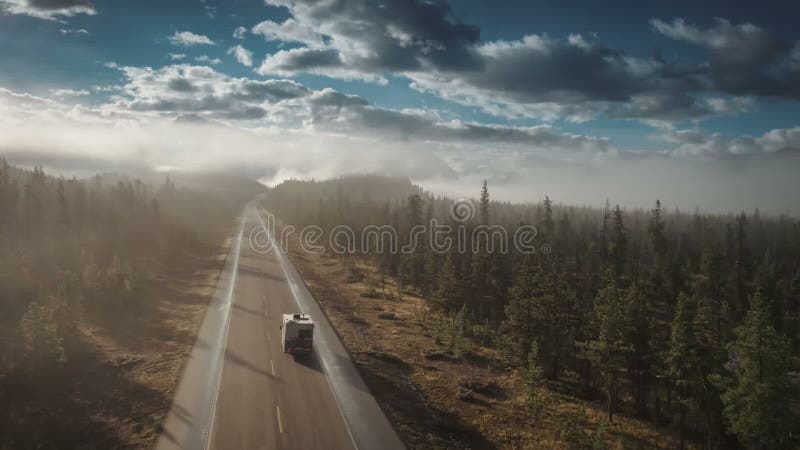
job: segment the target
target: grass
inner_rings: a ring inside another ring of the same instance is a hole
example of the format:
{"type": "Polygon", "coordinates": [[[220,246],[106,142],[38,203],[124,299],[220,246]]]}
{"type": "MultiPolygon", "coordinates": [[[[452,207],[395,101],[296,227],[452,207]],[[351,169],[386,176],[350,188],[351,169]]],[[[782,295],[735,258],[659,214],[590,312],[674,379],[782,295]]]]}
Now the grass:
{"type": "Polygon", "coordinates": [[[347,264],[333,256],[303,254],[296,245],[290,248],[293,261],[345,345],[351,353],[367,383],[403,440],[411,448],[493,448],[526,449],[619,448],[674,448],[679,444],[670,432],[658,430],[650,423],[617,414],[613,424],[606,424],[604,411],[601,405],[547,387],[541,392],[542,403],[536,410],[529,408],[526,391],[516,370],[507,366],[497,352],[469,338],[465,339],[465,355],[455,359],[436,342],[437,326],[442,319],[428,309],[426,301],[417,294],[403,289],[390,278],[382,289],[375,289],[380,277],[368,260],[348,260],[347,264]],[[351,276],[354,272],[359,274],[358,281],[351,276]]]}
{"type": "Polygon", "coordinates": [[[79,324],[75,334],[65,341],[67,359],[47,369],[32,373],[17,372],[4,382],[5,389],[0,390],[0,448],[151,448],[158,435],[206,308],[212,296],[218,274],[223,264],[227,247],[223,242],[199,243],[187,253],[165,255],[154,263],[150,274],[143,282],[138,305],[135,309],[118,314],[87,318],[79,324]]]}

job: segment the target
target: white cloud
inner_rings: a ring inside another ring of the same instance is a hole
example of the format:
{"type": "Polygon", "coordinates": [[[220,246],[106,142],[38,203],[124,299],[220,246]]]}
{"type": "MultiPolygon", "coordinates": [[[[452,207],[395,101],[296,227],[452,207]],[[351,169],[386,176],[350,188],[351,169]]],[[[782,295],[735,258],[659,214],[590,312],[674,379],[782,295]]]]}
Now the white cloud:
{"type": "Polygon", "coordinates": [[[184,46],[205,45],[217,45],[209,37],[188,31],[176,32],[167,39],[174,45],[184,46]]]}
{"type": "Polygon", "coordinates": [[[301,72],[346,80],[362,80],[383,85],[389,83],[385,77],[355,68],[349,68],[339,59],[338,55],[330,51],[305,48],[297,48],[288,50],[282,50],[267,56],[256,70],[257,74],[266,75],[293,76],[298,73],[297,66],[305,67],[301,72]]]}
{"type": "MultiPolygon", "coordinates": [[[[148,171],[160,166],[187,170],[233,170],[250,177],[278,182],[289,176],[321,179],[355,173],[377,173],[408,176],[435,192],[463,195],[474,195],[483,179],[488,179],[495,199],[529,201],[547,194],[566,203],[602,205],[606,198],[628,206],[650,206],[656,197],[685,209],[700,207],[723,212],[758,206],[765,211],[798,212],[797,200],[785,193],[798,191],[800,128],[778,129],[757,137],[730,137],[736,148],[721,155],[695,155],[683,152],[626,152],[616,149],[608,139],[565,133],[552,126],[506,127],[446,120],[431,111],[381,109],[361,99],[328,89],[315,91],[288,80],[255,80],[229,77],[208,67],[177,65],[158,69],[127,67],[120,68],[127,81],[120,96],[112,103],[88,108],[0,88],[0,151],[13,163],[50,165],[56,169],[148,171]],[[254,122],[230,113],[259,106],[265,113],[254,122]]],[[[723,138],[687,130],[672,134],[676,145],[723,147],[723,138]]]]}
{"type": "Polygon", "coordinates": [[[89,34],[88,30],[84,29],[66,29],[62,28],[58,31],[63,35],[85,35],[83,36],[89,35],[89,34]]]}
{"type": "Polygon", "coordinates": [[[672,39],[684,41],[705,47],[728,52],[742,52],[747,53],[755,46],[759,46],[772,40],[770,34],[765,30],[750,23],[744,23],[733,26],[728,20],[716,17],[714,27],[704,29],[688,24],[681,18],[676,18],[670,23],[658,19],[650,20],[651,26],[658,32],[672,39]]]}
{"type": "Polygon", "coordinates": [[[202,62],[214,65],[218,65],[222,63],[222,61],[218,58],[212,58],[207,55],[202,55],[195,57],[195,61],[200,62],[202,62]]]}
{"type": "Polygon", "coordinates": [[[62,17],[71,17],[80,14],[93,15],[97,13],[90,0],[0,0],[0,11],[10,14],[15,14],[26,15],[42,19],[51,20],[58,20],[62,17]]]}
{"type": "Polygon", "coordinates": [[[234,56],[239,63],[247,67],[251,67],[253,64],[253,53],[240,45],[236,45],[227,50],[227,54],[234,56]]]}
{"type": "Polygon", "coordinates": [[[291,18],[279,24],[270,20],[266,20],[258,24],[252,28],[252,33],[262,35],[267,41],[282,41],[297,42],[305,44],[313,48],[320,48],[324,47],[323,35],[317,32],[311,27],[302,24],[291,18]]]}
{"type": "Polygon", "coordinates": [[[90,94],[90,92],[86,90],[62,89],[50,89],[50,96],[60,98],[65,97],[69,97],[86,96],[90,94]]]}
{"type": "Polygon", "coordinates": [[[780,152],[800,152],[800,126],[786,129],[774,129],[760,136],[744,135],[731,136],[720,133],[707,133],[698,129],[676,130],[663,130],[656,134],[656,137],[677,146],[673,153],[679,155],[706,156],[753,155],[773,154],[780,152]]]}
{"type": "Polygon", "coordinates": [[[187,55],[183,53],[168,53],[167,56],[170,60],[175,61],[184,59],[188,56],[187,55]]]}
{"type": "Polygon", "coordinates": [[[247,32],[247,28],[243,26],[239,26],[234,30],[233,34],[233,38],[241,40],[245,39],[245,36],[247,32]]]}

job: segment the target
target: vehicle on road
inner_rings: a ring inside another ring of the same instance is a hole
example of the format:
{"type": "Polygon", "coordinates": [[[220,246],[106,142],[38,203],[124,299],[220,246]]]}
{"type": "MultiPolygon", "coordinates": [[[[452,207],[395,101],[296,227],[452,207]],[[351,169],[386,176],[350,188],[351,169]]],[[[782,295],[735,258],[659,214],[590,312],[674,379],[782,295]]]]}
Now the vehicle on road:
{"type": "Polygon", "coordinates": [[[306,355],[312,352],[314,323],[308,315],[302,314],[283,314],[283,320],[281,338],[282,347],[284,352],[294,355],[306,355]]]}

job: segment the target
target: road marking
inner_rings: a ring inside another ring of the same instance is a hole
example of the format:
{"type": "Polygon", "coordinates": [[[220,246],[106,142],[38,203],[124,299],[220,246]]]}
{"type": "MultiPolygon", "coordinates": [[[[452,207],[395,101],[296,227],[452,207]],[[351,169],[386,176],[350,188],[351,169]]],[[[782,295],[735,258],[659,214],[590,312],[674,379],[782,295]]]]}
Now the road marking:
{"type": "Polygon", "coordinates": [[[278,422],[279,431],[282,435],[282,432],[283,434],[282,427],[280,412],[279,407],[280,406],[276,405],[277,418],[278,422]]]}
{"type": "MultiPolygon", "coordinates": [[[[336,392],[330,379],[329,375],[330,371],[325,360],[317,352],[313,352],[322,366],[324,376],[330,389],[347,431],[354,449],[359,450],[358,444],[357,444],[336,392]]],[[[285,278],[289,286],[293,298],[301,313],[307,314],[300,299],[300,295],[287,267],[287,258],[283,252],[277,251],[275,254],[285,278]]],[[[256,214],[263,227],[267,229],[262,215],[258,207],[256,207],[256,214]]],[[[273,234],[268,234],[272,241],[274,248],[278,248],[273,234]]],[[[295,268],[296,277],[300,277],[295,268]]],[[[312,294],[312,301],[316,301],[312,294]]]]}
{"type": "Polygon", "coordinates": [[[242,216],[242,222],[238,238],[236,244],[236,254],[227,297],[227,309],[224,327],[224,339],[222,343],[218,362],[217,381],[211,405],[211,415],[207,424],[208,432],[203,448],[207,450],[210,448],[213,438],[217,401],[222,380],[222,375],[230,328],[231,312],[231,307],[233,303],[233,296],[239,268],[239,261],[241,253],[241,246],[242,236],[246,220],[245,213],[242,216]]]}
{"type": "Polygon", "coordinates": [[[268,329],[267,332],[267,340],[269,341],[271,340],[270,335],[270,333],[268,329]]]}
{"type": "Polygon", "coordinates": [[[273,377],[274,375],[275,377],[275,369],[274,367],[273,360],[270,360],[271,368],[273,377]]]}

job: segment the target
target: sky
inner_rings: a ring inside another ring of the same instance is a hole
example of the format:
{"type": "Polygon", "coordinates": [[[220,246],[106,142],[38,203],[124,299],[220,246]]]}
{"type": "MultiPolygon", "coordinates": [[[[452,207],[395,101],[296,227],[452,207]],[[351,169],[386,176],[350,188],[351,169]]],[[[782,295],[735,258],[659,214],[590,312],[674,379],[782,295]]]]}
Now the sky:
{"type": "Polygon", "coordinates": [[[668,206],[726,212],[757,209],[777,213],[800,214],[800,29],[796,25],[798,2],[597,2],[365,0],[175,0],[171,1],[35,0],[0,0],[0,154],[21,165],[39,164],[62,172],[234,170],[272,185],[288,178],[325,178],[353,173],[381,173],[407,176],[430,190],[449,195],[474,195],[486,178],[496,200],[537,201],[546,195],[567,204],[602,205],[606,199],[630,207],[649,206],[658,198],[668,206]]]}

